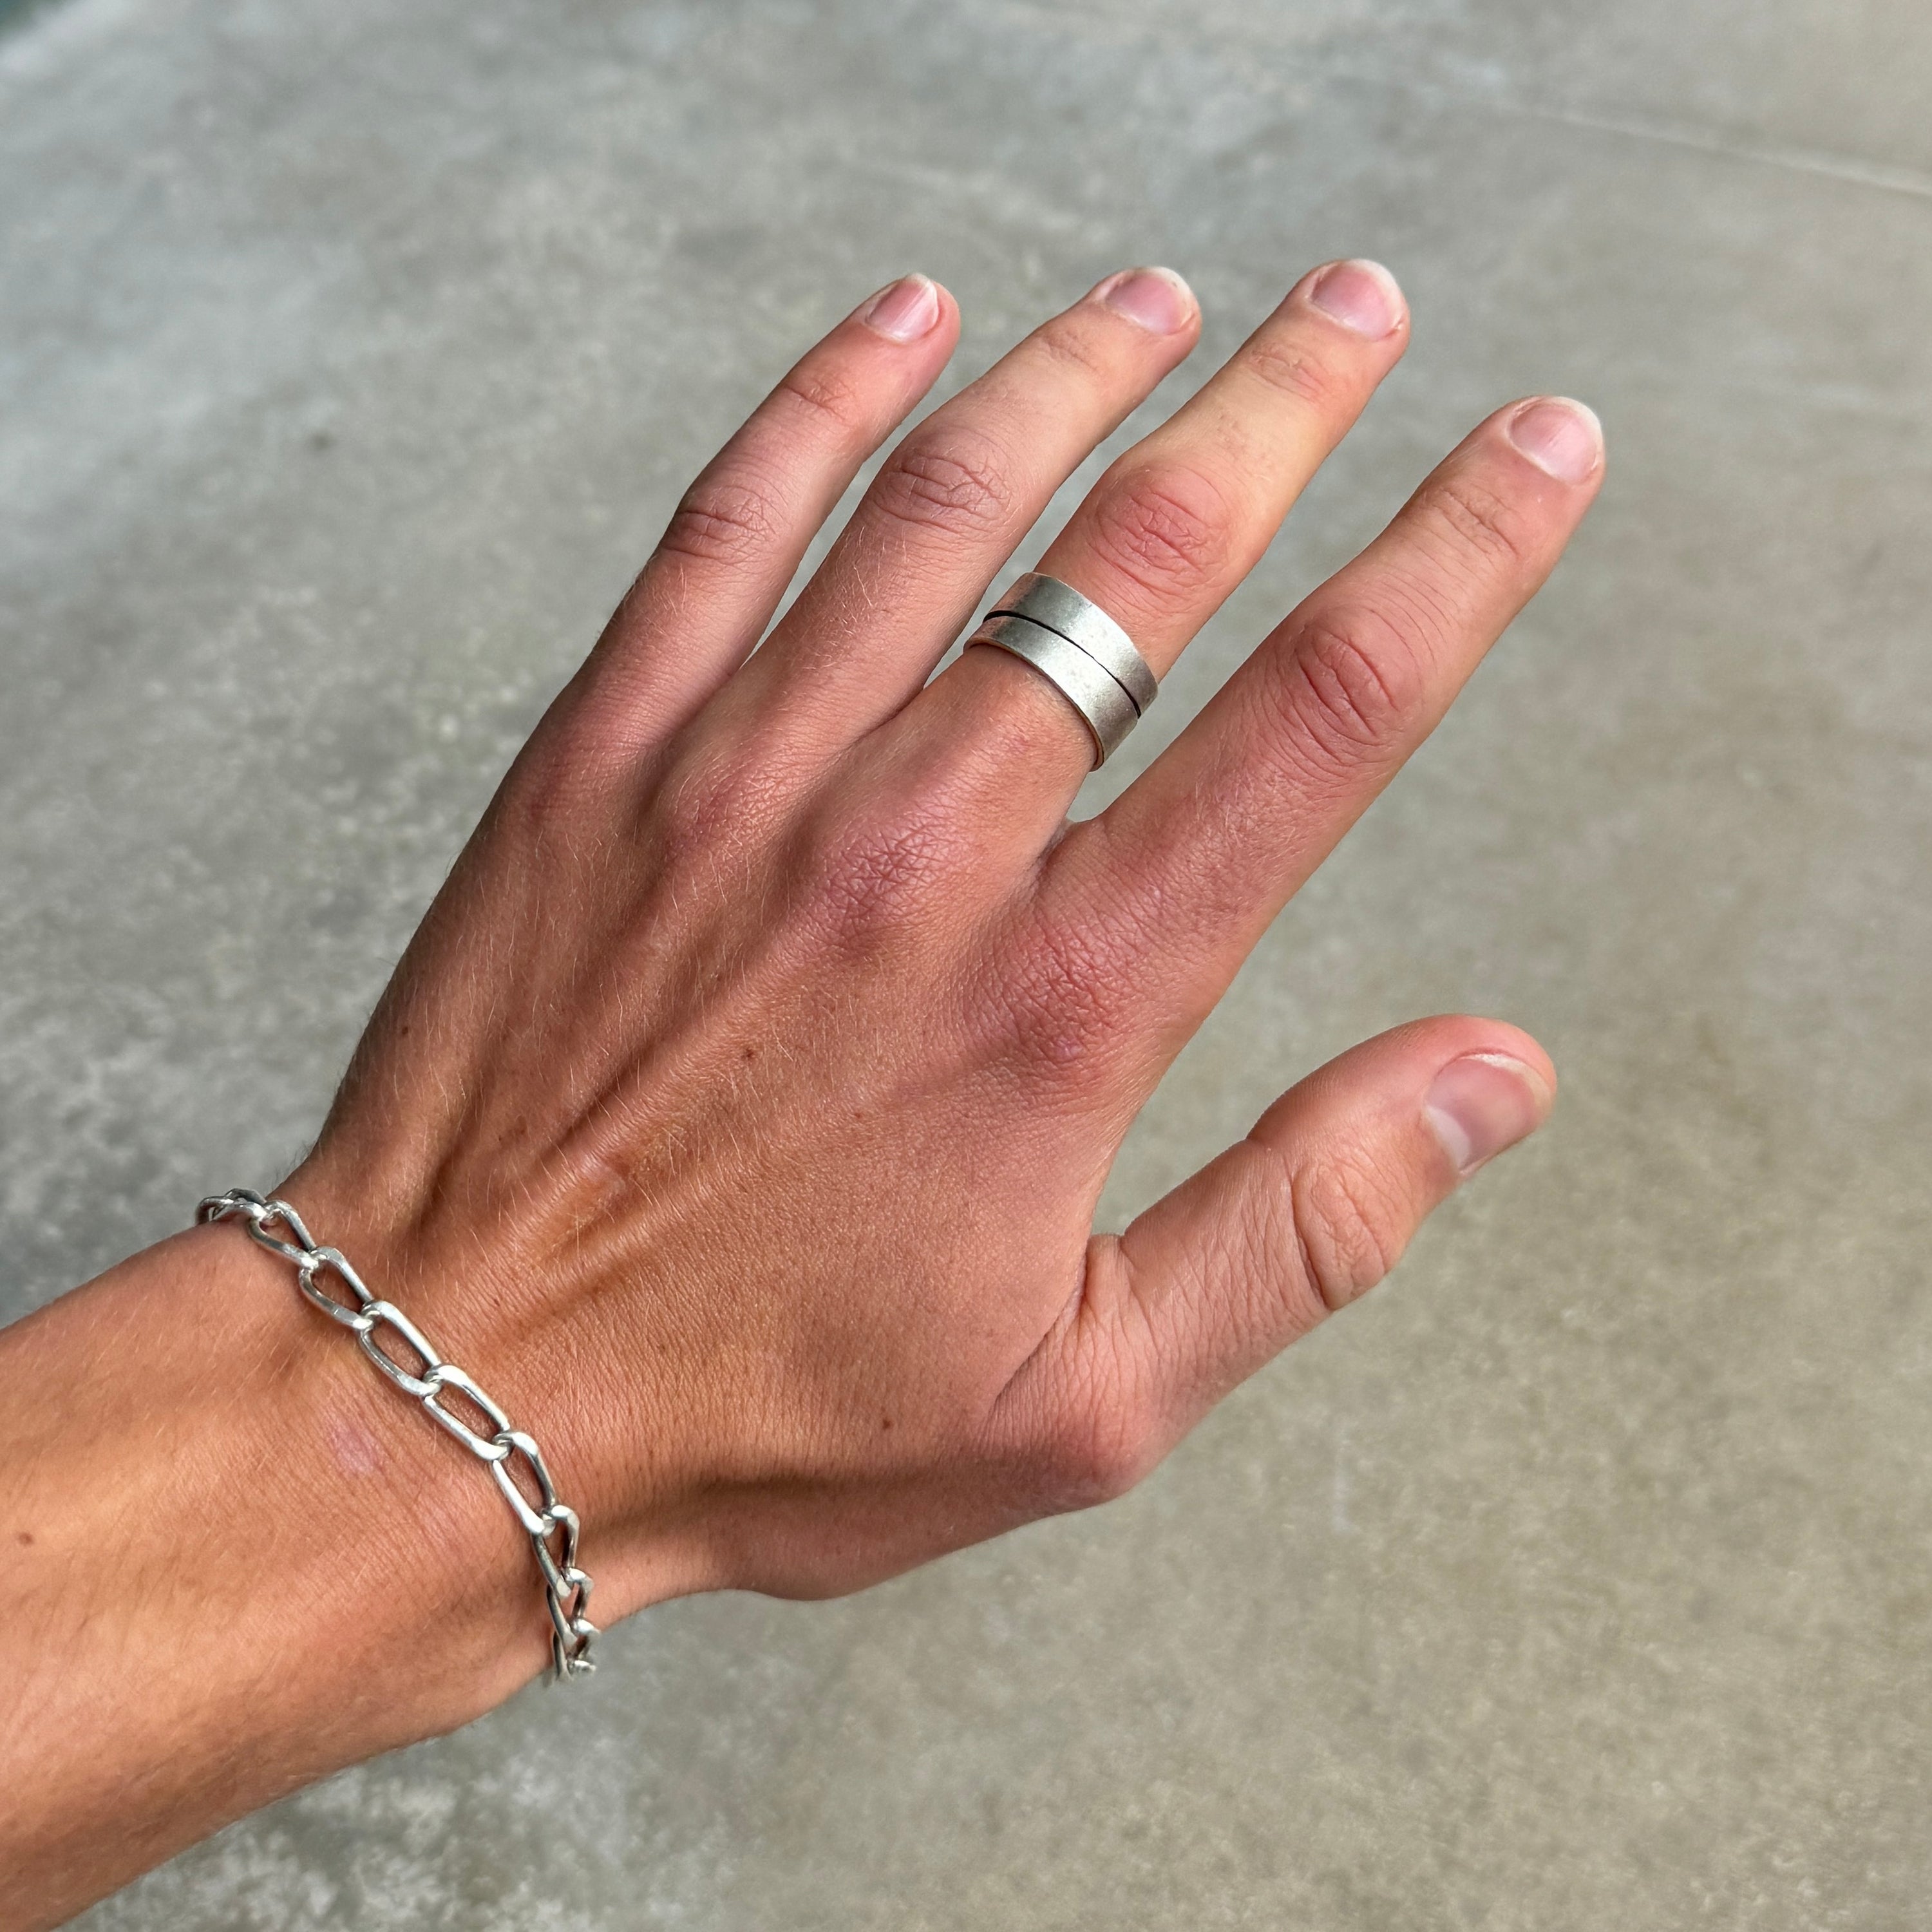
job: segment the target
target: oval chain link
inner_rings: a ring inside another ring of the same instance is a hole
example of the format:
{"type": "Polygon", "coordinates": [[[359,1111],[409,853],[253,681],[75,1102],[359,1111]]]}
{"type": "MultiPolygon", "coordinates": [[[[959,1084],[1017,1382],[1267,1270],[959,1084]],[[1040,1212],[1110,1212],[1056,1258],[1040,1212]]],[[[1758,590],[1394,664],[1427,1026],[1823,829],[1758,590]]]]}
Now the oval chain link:
{"type": "Polygon", "coordinates": [[[542,1581],[550,1622],[554,1681],[587,1676],[596,1668],[592,1649],[599,1632],[586,1616],[592,1580],[576,1563],[580,1524],[575,1514],[559,1500],[553,1479],[535,1439],[512,1426],[507,1413],[463,1369],[443,1358],[403,1312],[371,1292],[338,1250],[316,1244],[292,1205],[238,1188],[202,1200],[196,1211],[197,1224],[242,1219],[251,1239],[295,1265],[298,1288],[306,1300],[352,1333],[359,1348],[392,1384],[418,1402],[431,1418],[485,1465],[530,1544],[542,1581]],[[465,1402],[491,1426],[487,1434],[442,1401],[447,1390],[465,1402]],[[538,1498],[534,1505],[510,1472],[514,1460],[535,1486],[538,1498]],[[417,1358],[415,1367],[383,1346],[392,1336],[417,1358]],[[320,1284],[325,1276],[340,1282],[354,1300],[340,1300],[320,1284]],[[278,1222],[289,1239],[271,1231],[278,1222]]]}

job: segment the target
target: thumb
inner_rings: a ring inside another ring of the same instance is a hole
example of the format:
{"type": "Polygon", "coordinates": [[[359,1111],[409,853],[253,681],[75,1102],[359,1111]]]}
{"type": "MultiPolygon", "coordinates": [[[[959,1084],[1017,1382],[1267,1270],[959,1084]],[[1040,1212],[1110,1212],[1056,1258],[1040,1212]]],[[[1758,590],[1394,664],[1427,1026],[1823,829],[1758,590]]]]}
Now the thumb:
{"type": "Polygon", "coordinates": [[[1097,1500],[1130,1486],[1227,1390],[1389,1271],[1427,1214],[1478,1168],[1540,1126],[1553,1103],[1556,1078],[1547,1057],[1528,1036],[1496,1022],[1448,1016],[1416,1022],[1360,1045],[1304,1079],[1268,1110],[1248,1136],[1142,1214],[1121,1236],[1095,1239],[1082,1293],[1009,1392],[1070,1482],[1070,1502],[1097,1500]]]}

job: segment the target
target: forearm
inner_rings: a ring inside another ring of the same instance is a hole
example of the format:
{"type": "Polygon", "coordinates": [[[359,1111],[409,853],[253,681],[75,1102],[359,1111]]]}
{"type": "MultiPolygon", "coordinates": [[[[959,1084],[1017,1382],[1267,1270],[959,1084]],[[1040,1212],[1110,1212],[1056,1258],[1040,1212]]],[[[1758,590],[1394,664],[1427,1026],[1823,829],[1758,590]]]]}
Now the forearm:
{"type": "Polygon", "coordinates": [[[47,1927],[219,1826],[342,1766],[463,1723],[500,1700],[545,1660],[528,1558],[489,1484],[408,1409],[294,1294],[289,1270],[230,1228],[207,1228],[161,1243],[0,1334],[0,1544],[8,1559],[0,1573],[0,1928],[47,1927]]]}

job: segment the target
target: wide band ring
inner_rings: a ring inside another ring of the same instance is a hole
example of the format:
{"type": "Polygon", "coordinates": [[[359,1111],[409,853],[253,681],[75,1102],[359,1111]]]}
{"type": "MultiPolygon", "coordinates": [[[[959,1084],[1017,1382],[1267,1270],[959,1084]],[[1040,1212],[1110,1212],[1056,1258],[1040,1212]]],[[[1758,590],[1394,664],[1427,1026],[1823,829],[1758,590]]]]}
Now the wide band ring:
{"type": "Polygon", "coordinates": [[[1079,713],[1094,742],[1096,769],[1116,749],[1157,696],[1157,683],[1150,668],[1122,628],[1098,605],[1059,579],[1030,573],[1011,586],[968,643],[1004,649],[1030,664],[1058,688],[1079,713]]]}
{"type": "Polygon", "coordinates": [[[1144,713],[1158,694],[1154,674],[1124,628],[1099,605],[1063,580],[1034,572],[1020,578],[993,606],[991,616],[1018,615],[1054,631],[1093,658],[1126,690],[1138,716],[1144,713]]]}

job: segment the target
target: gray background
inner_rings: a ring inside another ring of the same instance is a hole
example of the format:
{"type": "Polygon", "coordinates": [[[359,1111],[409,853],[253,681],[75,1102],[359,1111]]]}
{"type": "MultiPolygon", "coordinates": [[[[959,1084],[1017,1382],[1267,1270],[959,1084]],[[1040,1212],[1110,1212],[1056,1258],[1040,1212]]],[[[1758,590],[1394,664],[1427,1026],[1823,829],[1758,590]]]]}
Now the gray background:
{"type": "Polygon", "coordinates": [[[352,1772],[225,1834],[94,1912],[92,1929],[326,1928],[1894,1928],[1927,1924],[1932,1881],[1932,1304],[1924,1292],[1931,717],[1931,21],[1921,0],[1118,0],[1094,4],[416,0],[68,0],[16,12],[0,40],[0,1297],[12,1313],[177,1224],[205,1189],[273,1178],[302,1148],[386,971],[519,738],[596,629],[686,478],[796,351],[877,284],[915,266],[948,281],[968,317],[953,381],[1115,266],[1171,261],[1204,299],[1207,343],[1155,407],[1184,394],[1308,264],[1346,251],[1389,261],[1414,300],[1415,350],[1121,763],[1130,776],[1282,608],[1378,526],[1437,452],[1512,393],[1574,391],[1609,424],[1612,480],[1568,562],[1427,749],[1279,926],[1148,1112],[1116,1175],[1118,1220],[1239,1133],[1280,1087],[1349,1041],[1419,1012],[1469,1007],[1536,1029],[1566,1076],[1556,1122],[1438,1216],[1391,1284],[1240,1391],[1136,1496],[825,1607],[718,1598],[667,1606],[616,1632],[587,1694],[530,1694],[465,1734],[352,1772]]]}

